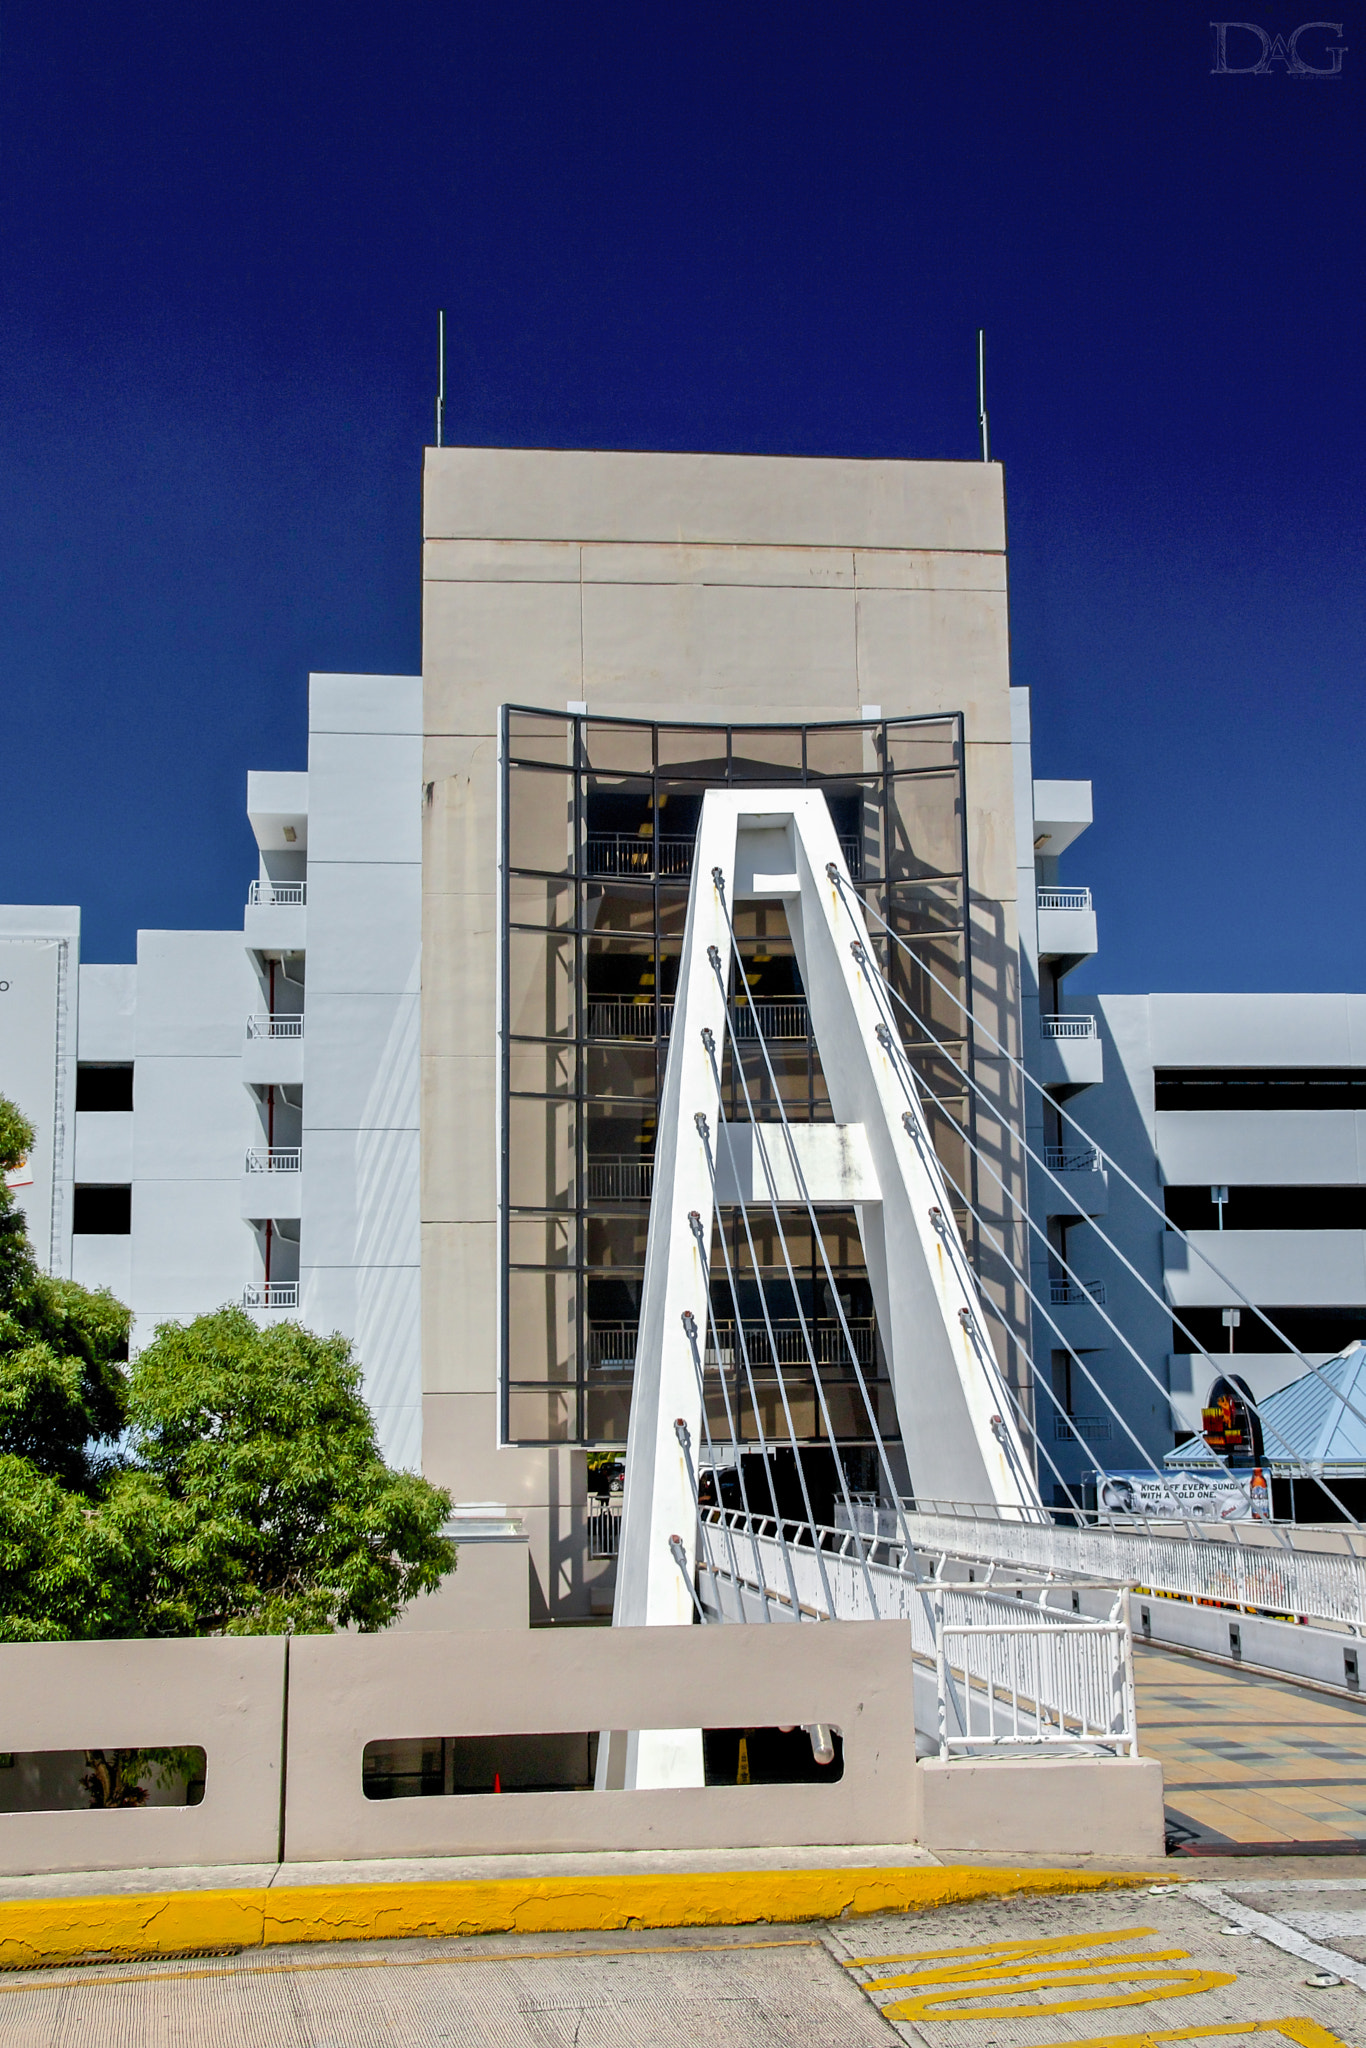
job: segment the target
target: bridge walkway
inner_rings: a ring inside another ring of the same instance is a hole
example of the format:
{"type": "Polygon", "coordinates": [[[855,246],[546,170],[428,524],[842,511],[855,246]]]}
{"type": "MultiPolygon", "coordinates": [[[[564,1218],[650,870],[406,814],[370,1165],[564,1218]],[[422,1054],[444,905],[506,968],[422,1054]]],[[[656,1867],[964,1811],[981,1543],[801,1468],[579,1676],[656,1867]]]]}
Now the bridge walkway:
{"type": "Polygon", "coordinates": [[[1163,1764],[1168,1822],[1172,1838],[1194,1844],[1316,1845],[1323,1852],[1366,1854],[1366,1705],[1289,1681],[1231,1668],[1134,1641],[1134,1658],[1140,1749],[1163,1764]]]}

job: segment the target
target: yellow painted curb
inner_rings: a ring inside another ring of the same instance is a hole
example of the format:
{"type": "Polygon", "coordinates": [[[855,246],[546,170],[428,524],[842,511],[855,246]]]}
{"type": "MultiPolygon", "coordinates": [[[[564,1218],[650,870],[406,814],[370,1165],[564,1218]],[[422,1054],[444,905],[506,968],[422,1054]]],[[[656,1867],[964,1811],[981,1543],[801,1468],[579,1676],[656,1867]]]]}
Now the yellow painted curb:
{"type": "Polygon", "coordinates": [[[525,1932],[559,1932],[794,1922],[857,1913],[921,1911],[978,1898],[1094,1890],[1152,1882],[1153,1874],[952,1866],[581,1876],[416,1883],[355,1884],[170,1892],[0,1902],[0,1967],[16,1968],[103,1955],[129,1957],[296,1943],[525,1932]]]}

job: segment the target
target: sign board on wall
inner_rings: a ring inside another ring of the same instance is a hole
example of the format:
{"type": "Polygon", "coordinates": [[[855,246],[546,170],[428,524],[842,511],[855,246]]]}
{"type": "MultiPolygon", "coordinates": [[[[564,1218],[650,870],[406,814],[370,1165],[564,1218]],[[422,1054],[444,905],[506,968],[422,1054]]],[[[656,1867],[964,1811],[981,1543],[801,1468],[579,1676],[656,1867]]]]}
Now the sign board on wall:
{"type": "Polygon", "coordinates": [[[1096,1473],[1097,1509],[1112,1514],[1133,1514],[1154,1519],[1239,1520],[1252,1519],[1251,1472],[1169,1472],[1160,1477],[1150,1472],[1096,1473]]]}
{"type": "Polygon", "coordinates": [[[0,1093],[15,1103],[34,1127],[35,1139],[30,1158],[14,1176],[7,1176],[19,1208],[25,1213],[30,1239],[40,1263],[54,1262],[60,1255],[59,1220],[54,1211],[54,1183],[62,1179],[64,1137],[58,1064],[60,1008],[65,999],[64,977],[66,940],[56,938],[0,939],[0,1093]]]}

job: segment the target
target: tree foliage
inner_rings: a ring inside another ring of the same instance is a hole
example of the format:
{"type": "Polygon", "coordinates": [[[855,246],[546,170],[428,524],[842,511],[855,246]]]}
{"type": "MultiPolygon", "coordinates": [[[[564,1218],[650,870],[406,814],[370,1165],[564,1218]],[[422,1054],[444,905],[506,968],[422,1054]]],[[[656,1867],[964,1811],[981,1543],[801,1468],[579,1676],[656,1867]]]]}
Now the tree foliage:
{"type": "MultiPolygon", "coordinates": [[[[0,1191],[0,1640],[326,1631],[337,1627],[382,1628],[455,1567],[455,1546],[440,1534],[450,1497],[416,1475],[393,1471],[382,1462],[350,1346],[339,1336],[321,1338],[290,1322],[260,1329],[242,1309],[226,1308],[182,1326],[164,1325],[132,1365],[125,1364],[130,1315],[111,1295],[49,1278],[36,1266],[13,1198],[0,1191]]],[[[26,1154],[33,1134],[12,1106],[0,1099],[0,1160],[10,1167],[26,1154]]]]}

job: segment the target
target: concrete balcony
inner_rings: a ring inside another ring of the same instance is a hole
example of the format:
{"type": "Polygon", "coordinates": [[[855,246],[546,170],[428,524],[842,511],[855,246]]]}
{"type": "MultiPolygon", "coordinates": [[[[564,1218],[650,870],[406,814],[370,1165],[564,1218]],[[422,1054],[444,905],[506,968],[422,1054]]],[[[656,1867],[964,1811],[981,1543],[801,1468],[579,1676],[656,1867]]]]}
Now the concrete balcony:
{"type": "Polygon", "coordinates": [[[242,1181],[242,1216],[253,1221],[297,1220],[301,1213],[301,1148],[295,1147],[254,1147],[247,1150],[242,1181]]]}
{"type": "Polygon", "coordinates": [[[1048,1217],[1071,1216],[1099,1217],[1108,1213],[1108,1179],[1097,1148],[1078,1143],[1072,1146],[1048,1146],[1044,1148],[1044,1160],[1049,1173],[1034,1169],[1035,1197],[1034,1210],[1048,1217]]]}
{"type": "Polygon", "coordinates": [[[1066,888],[1040,886],[1037,893],[1039,959],[1055,963],[1059,972],[1066,972],[1097,952],[1098,945],[1095,913],[1089,888],[1066,888]]]}
{"type": "Polygon", "coordinates": [[[251,1311],[296,1310],[299,1304],[299,1285],[298,1280],[249,1283],[243,1290],[242,1306],[251,1311]]]}
{"type": "Polygon", "coordinates": [[[1163,1233],[1163,1266],[1168,1298],[1178,1307],[1235,1306],[1238,1294],[1274,1312],[1274,1304],[1303,1307],[1366,1307],[1366,1231],[1348,1230],[1260,1230],[1191,1232],[1189,1245],[1173,1232],[1163,1233]],[[1206,1254],[1226,1280],[1220,1280],[1201,1255],[1206,1254]]]}
{"type": "Polygon", "coordinates": [[[1105,1282],[1085,1278],[1079,1282],[1047,1274],[1038,1266],[1031,1272],[1031,1281],[1041,1305],[1034,1310],[1035,1332],[1041,1355],[1062,1344],[1086,1352],[1107,1348],[1115,1339],[1101,1313],[1108,1299],[1105,1282]]]}
{"type": "Polygon", "coordinates": [[[1093,1015],[1082,1013],[1073,1015],[1043,1015],[1040,1019],[1040,1055],[1038,1079],[1044,1087],[1063,1095],[1103,1081],[1103,1052],[1096,1021],[1093,1015]]]}
{"type": "Polygon", "coordinates": [[[306,881],[276,883],[258,880],[250,885],[244,919],[244,936],[248,945],[266,955],[294,954],[305,951],[306,919],[306,881]]]}
{"type": "Polygon", "coordinates": [[[301,1086],[303,1081],[304,1022],[302,1013],[278,1014],[256,1015],[247,1017],[242,1059],[242,1079],[245,1084],[259,1086],[301,1086]]]}

